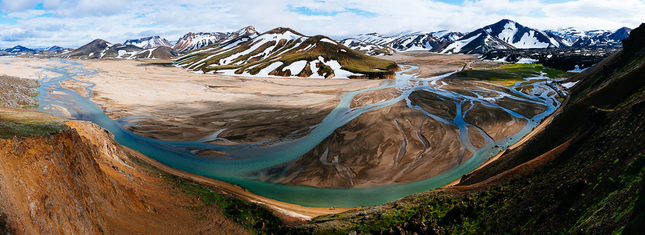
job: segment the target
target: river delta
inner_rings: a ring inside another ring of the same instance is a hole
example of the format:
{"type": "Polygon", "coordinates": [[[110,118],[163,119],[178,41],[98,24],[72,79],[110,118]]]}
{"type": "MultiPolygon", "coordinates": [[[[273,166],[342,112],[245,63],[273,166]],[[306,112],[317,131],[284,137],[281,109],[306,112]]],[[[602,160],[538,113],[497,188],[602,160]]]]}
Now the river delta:
{"type": "Polygon", "coordinates": [[[447,185],[475,169],[525,136],[561,105],[557,92],[547,85],[549,79],[543,75],[526,79],[509,87],[478,81],[458,80],[450,76],[461,66],[445,65],[440,70],[427,73],[429,66],[409,63],[391,80],[301,79],[273,77],[265,78],[194,74],[179,68],[158,66],[138,61],[88,61],[3,58],[1,67],[12,75],[37,78],[41,84],[37,98],[40,104],[40,110],[72,119],[91,121],[110,131],[118,142],[173,168],[236,185],[258,195],[284,202],[313,207],[350,207],[379,205],[412,194],[447,185]]]}

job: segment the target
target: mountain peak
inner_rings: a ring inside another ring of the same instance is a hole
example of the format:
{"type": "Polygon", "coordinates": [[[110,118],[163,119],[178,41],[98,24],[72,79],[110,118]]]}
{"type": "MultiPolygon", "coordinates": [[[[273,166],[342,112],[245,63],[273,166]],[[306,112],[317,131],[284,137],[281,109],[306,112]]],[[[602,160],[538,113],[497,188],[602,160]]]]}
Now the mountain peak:
{"type": "Polygon", "coordinates": [[[275,28],[264,33],[263,34],[263,35],[270,34],[284,34],[288,32],[304,37],[304,35],[290,28],[282,27],[277,27],[279,28],[275,28]]]}
{"type": "Polygon", "coordinates": [[[250,34],[257,33],[256,29],[251,25],[248,26],[243,28],[235,32],[239,35],[250,34]]]}

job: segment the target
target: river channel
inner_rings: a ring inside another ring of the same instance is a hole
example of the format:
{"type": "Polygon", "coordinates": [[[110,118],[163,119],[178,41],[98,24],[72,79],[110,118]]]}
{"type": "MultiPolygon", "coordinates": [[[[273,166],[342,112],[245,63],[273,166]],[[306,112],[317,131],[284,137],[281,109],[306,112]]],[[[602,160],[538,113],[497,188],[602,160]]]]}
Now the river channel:
{"type": "Polygon", "coordinates": [[[343,94],[337,107],[327,115],[321,123],[312,127],[306,136],[290,137],[259,143],[239,145],[219,145],[208,143],[212,138],[206,138],[200,141],[165,141],[139,136],[124,128],[124,123],[110,119],[96,103],[90,101],[93,84],[88,85],[89,98],[84,97],[71,90],[62,88],[58,82],[70,79],[83,83],[75,78],[99,73],[96,71],[84,69],[82,63],[76,61],[60,60],[64,65],[44,67],[40,69],[58,74],[55,78],[41,75],[38,99],[42,111],[64,116],[55,106],[64,107],[74,119],[91,121],[110,131],[120,144],[136,150],[164,164],[183,171],[212,178],[242,187],[255,194],[280,201],[314,207],[345,207],[368,206],[383,204],[412,194],[437,188],[456,180],[480,166],[487,160],[505,149],[492,146],[509,146],[518,141],[535,127],[545,118],[555,111],[560,104],[554,91],[544,81],[546,77],[527,78],[524,82],[529,82],[532,87],[530,94],[522,93],[517,89],[523,82],[519,82],[509,90],[514,94],[482,89],[472,91],[470,96],[443,89],[447,82],[441,80],[451,74],[428,78],[418,78],[407,73],[417,68],[413,66],[405,66],[404,70],[397,73],[397,79],[386,80],[378,87],[351,92],[343,94]],[[470,158],[454,168],[437,176],[423,180],[407,183],[389,184],[364,188],[321,188],[280,184],[250,179],[249,173],[292,161],[307,153],[319,144],[336,129],[346,124],[358,116],[370,111],[385,107],[403,101],[407,102],[408,108],[423,111],[428,118],[459,127],[459,142],[474,154],[470,158]],[[471,109],[474,102],[480,103],[484,106],[501,109],[516,117],[527,120],[527,124],[518,132],[501,140],[495,141],[488,137],[484,147],[478,148],[470,144],[467,127],[479,128],[464,121],[464,117],[469,110],[462,111],[462,105],[470,104],[471,109]],[[412,105],[408,97],[412,92],[421,90],[430,92],[438,96],[459,101],[454,103],[457,113],[455,120],[449,120],[424,111],[421,107],[412,105]],[[513,111],[498,105],[494,101],[505,97],[524,102],[530,102],[546,106],[547,110],[531,118],[525,117],[513,111]],[[350,104],[356,95],[365,92],[395,88],[401,93],[398,97],[363,106],[350,108],[350,104]],[[227,155],[219,157],[203,157],[193,154],[201,150],[216,150],[227,155]]]}

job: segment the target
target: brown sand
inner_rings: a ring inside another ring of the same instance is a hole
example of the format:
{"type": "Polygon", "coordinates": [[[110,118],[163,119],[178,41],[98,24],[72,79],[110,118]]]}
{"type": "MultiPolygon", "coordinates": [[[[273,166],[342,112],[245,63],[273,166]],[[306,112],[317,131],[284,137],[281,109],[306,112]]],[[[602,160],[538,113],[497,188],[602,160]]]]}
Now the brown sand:
{"type": "Polygon", "coordinates": [[[467,64],[467,61],[473,61],[477,59],[478,55],[471,55],[463,54],[453,55],[432,53],[430,52],[414,51],[416,52],[404,52],[396,53],[391,56],[377,56],[380,58],[394,61],[400,64],[412,64],[420,68],[419,69],[411,72],[419,75],[417,77],[425,78],[439,75],[459,70],[467,64]]]}

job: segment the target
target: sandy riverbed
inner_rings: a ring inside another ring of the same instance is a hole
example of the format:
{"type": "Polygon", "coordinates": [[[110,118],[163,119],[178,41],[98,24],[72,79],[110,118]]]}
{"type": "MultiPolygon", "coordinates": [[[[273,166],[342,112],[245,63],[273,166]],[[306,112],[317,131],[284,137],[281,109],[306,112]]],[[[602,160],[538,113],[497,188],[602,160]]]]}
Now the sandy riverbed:
{"type": "MultiPolygon", "coordinates": [[[[125,60],[92,60],[83,62],[85,68],[100,70],[99,74],[79,78],[79,80],[95,83],[93,101],[99,104],[112,119],[135,116],[154,117],[154,118],[140,119],[127,128],[139,135],[165,140],[194,140],[203,138],[222,129],[228,128],[218,136],[231,140],[230,144],[263,141],[287,136],[296,131],[319,123],[337,103],[339,95],[350,91],[379,86],[382,81],[374,80],[337,80],[245,77],[201,74],[192,73],[181,68],[152,65],[144,62],[125,60]]],[[[79,89],[79,84],[62,84],[72,89],[79,89]]]]}

